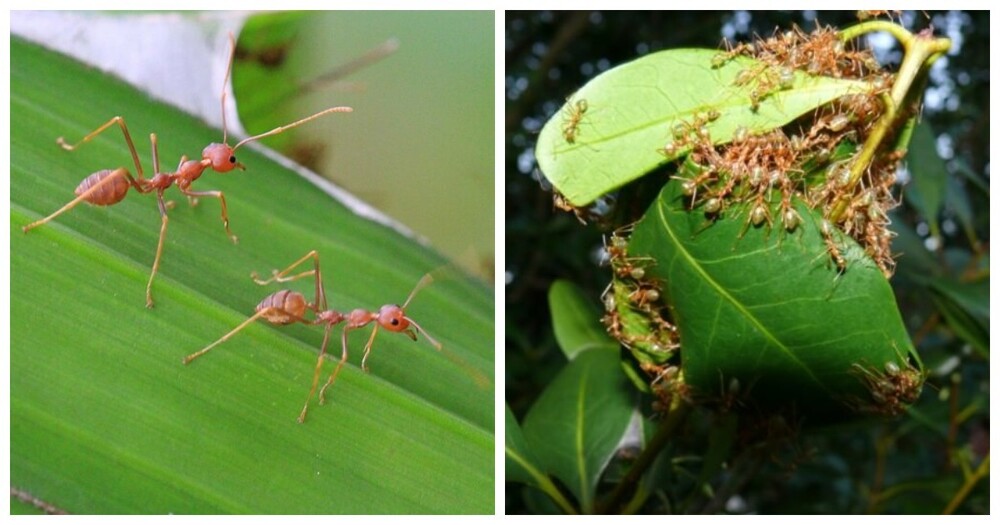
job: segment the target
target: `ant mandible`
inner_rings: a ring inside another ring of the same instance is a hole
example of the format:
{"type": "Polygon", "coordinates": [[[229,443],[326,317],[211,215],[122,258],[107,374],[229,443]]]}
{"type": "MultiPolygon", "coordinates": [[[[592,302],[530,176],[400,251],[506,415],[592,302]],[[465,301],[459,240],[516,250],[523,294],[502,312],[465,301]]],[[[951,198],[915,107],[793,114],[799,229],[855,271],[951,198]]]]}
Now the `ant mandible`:
{"type": "MultiPolygon", "coordinates": [[[[380,327],[393,332],[401,332],[416,341],[417,336],[413,329],[422,334],[435,349],[442,351],[442,345],[405,313],[405,309],[418,291],[433,282],[432,273],[425,274],[417,284],[402,305],[388,304],[383,306],[376,312],[358,308],[347,314],[328,308],[322,280],[318,253],[314,249],[282,271],[273,270],[271,279],[260,280],[255,272],[251,276],[258,285],[265,285],[274,282],[287,282],[312,276],[315,282],[315,299],[310,304],[301,293],[289,290],[281,290],[266,297],[256,306],[256,313],[218,340],[203,349],[184,358],[182,363],[187,364],[210,351],[214,347],[224,342],[256,320],[262,318],[275,325],[285,325],[297,323],[325,326],[325,331],[309,394],[298,419],[299,424],[305,421],[310,401],[316,390],[331,331],[335,325],[345,322],[341,339],[342,353],[340,361],[320,391],[319,398],[320,405],[325,403],[325,392],[334,382],[347,358],[347,340],[349,332],[376,322],[365,346],[362,361],[363,371],[368,372],[367,360],[371,352],[373,342],[380,327]],[[309,259],[313,259],[313,269],[289,276],[292,271],[309,259]],[[304,317],[307,311],[313,311],[315,319],[310,321],[304,317]]],[[[467,366],[473,373],[478,374],[477,381],[484,378],[480,373],[467,366]]]]}
{"type": "Polygon", "coordinates": [[[244,170],[244,166],[237,161],[234,151],[249,142],[280,133],[330,113],[344,113],[354,111],[349,107],[332,107],[300,120],[242,140],[232,147],[228,146],[225,104],[226,90],[236,47],[234,36],[230,34],[230,56],[223,85],[221,100],[222,104],[223,136],[222,144],[214,143],[204,148],[201,160],[188,160],[187,156],[182,156],[175,173],[160,173],[156,133],[150,134],[154,177],[146,179],[123,116],[115,116],[75,144],[67,144],[61,136],[56,141],[64,150],[73,151],[115,124],[121,128],[132,157],[137,174],[134,178],[127,169],[120,167],[113,170],[100,170],[86,177],[75,190],[77,197],[47,217],[31,223],[21,228],[25,233],[50,221],[84,201],[97,206],[111,206],[123,200],[131,186],[143,194],[155,191],[161,219],[160,233],[155,257],[146,290],[146,306],[151,309],[154,304],[151,292],[153,281],[158,269],[163,250],[168,221],[167,205],[163,197],[164,191],[174,185],[188,198],[192,205],[197,203],[197,197],[211,197],[220,199],[222,221],[227,234],[235,244],[239,240],[230,229],[225,197],[221,191],[192,191],[191,186],[208,167],[219,173],[225,173],[237,168],[244,170]]]}

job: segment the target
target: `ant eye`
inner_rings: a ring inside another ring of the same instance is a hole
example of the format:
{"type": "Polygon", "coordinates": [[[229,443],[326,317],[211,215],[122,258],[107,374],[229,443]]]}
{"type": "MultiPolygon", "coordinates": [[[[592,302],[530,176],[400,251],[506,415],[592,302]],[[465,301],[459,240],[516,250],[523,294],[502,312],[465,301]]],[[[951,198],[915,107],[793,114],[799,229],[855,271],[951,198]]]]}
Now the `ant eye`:
{"type": "Polygon", "coordinates": [[[399,320],[394,318],[389,322],[394,326],[395,326],[399,324],[399,320]]]}
{"type": "Polygon", "coordinates": [[[233,154],[233,156],[230,156],[229,161],[231,164],[235,164],[236,162],[236,158],[233,154]]]}

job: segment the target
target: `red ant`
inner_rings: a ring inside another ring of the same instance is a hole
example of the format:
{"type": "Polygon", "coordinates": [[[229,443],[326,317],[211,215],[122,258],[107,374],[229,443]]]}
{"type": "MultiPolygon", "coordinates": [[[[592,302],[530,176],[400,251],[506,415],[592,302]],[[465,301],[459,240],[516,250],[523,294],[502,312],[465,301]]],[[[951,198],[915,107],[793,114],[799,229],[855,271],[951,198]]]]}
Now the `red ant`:
{"type": "Polygon", "coordinates": [[[187,197],[192,205],[197,203],[197,197],[211,197],[220,199],[222,220],[227,234],[235,244],[239,240],[230,230],[225,198],[221,191],[191,191],[190,186],[208,167],[219,173],[228,172],[235,168],[246,169],[236,160],[235,151],[246,143],[283,132],[329,113],[354,111],[349,107],[332,107],[295,122],[243,140],[231,148],[227,142],[227,129],[225,115],[225,86],[228,82],[236,47],[234,37],[230,35],[231,53],[223,85],[222,97],[223,143],[213,143],[204,148],[201,160],[188,160],[187,156],[182,156],[176,171],[172,173],[160,172],[156,134],[150,134],[154,177],[146,179],[136,151],[123,117],[115,116],[72,146],[67,144],[61,136],[56,141],[65,150],[72,151],[115,124],[121,128],[137,172],[135,178],[124,168],[97,171],[85,178],[74,191],[77,197],[47,217],[31,223],[21,228],[25,233],[48,222],[84,201],[97,206],[111,206],[123,200],[131,186],[142,194],[156,192],[161,221],[159,241],[146,291],[146,308],[153,308],[151,289],[161,258],[168,221],[167,211],[168,207],[163,197],[164,191],[174,185],[187,197]]]}
{"type": "MultiPolygon", "coordinates": [[[[182,363],[187,364],[228,339],[259,318],[263,318],[275,325],[293,324],[297,322],[314,325],[325,325],[325,331],[309,395],[298,418],[299,423],[305,422],[309,402],[316,390],[331,330],[337,323],[346,322],[342,335],[342,357],[319,393],[319,404],[325,404],[325,392],[334,382],[347,358],[347,340],[349,332],[376,322],[365,346],[361,364],[364,371],[368,372],[367,360],[371,352],[373,342],[380,327],[393,332],[401,332],[416,341],[417,335],[413,329],[422,334],[435,349],[443,352],[442,345],[405,313],[405,309],[418,291],[433,282],[432,273],[425,274],[417,284],[402,305],[386,304],[376,312],[358,308],[346,314],[328,308],[322,281],[318,254],[314,249],[282,271],[273,270],[271,279],[260,280],[255,272],[251,276],[258,285],[265,285],[274,282],[289,282],[305,277],[314,276],[315,286],[315,302],[309,303],[301,293],[289,290],[281,290],[266,297],[256,306],[256,313],[218,340],[203,349],[184,358],[182,363]],[[315,264],[313,269],[288,277],[291,271],[311,258],[315,264]],[[308,309],[314,312],[314,320],[308,320],[304,316],[308,309]]],[[[477,383],[488,384],[489,380],[479,372],[456,357],[446,353],[448,357],[474,374],[477,383]]]]}

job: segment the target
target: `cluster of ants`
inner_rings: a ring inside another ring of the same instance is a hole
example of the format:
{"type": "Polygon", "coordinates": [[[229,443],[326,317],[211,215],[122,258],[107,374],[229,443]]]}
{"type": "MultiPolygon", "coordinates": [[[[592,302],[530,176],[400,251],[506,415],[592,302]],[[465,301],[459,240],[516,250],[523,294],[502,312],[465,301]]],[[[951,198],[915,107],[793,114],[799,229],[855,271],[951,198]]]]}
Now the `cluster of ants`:
{"type": "MultiPolygon", "coordinates": [[[[891,251],[888,211],[899,204],[891,193],[901,152],[881,149],[858,177],[851,172],[861,147],[886,109],[893,76],[883,70],[870,51],[843,41],[836,29],[820,27],[808,34],[797,28],[763,39],[731,46],[714,56],[710,66],[717,69],[735,60],[748,65],[735,76],[733,86],[748,93],[750,109],[756,111],[768,97],[794,86],[797,73],[867,82],[869,90],[846,95],[778,129],[757,133],[743,126],[736,127],[729,142],[715,144],[711,135],[713,123],[721,117],[719,108],[705,108],[668,129],[669,140],[657,151],[670,161],[684,158],[675,177],[690,206],[714,220],[729,212],[746,213],[741,237],[752,227],[778,228],[789,234],[804,226],[798,202],[822,214],[818,226],[830,259],[842,274],[848,265],[837,236],[844,234],[854,239],[888,278],[896,267],[891,251]]],[[[646,268],[656,261],[626,255],[628,227],[614,231],[605,245],[614,277],[602,297],[606,312],[602,319],[610,334],[635,353],[652,357],[640,360],[640,367],[652,378],[651,387],[660,407],[667,407],[673,395],[686,395],[681,374],[675,363],[680,337],[660,296],[662,284],[647,275],[646,268]]],[[[919,380],[911,371],[888,368],[885,374],[865,374],[876,401],[890,412],[911,400],[919,380]]],[[[567,143],[574,144],[588,106],[583,100],[569,101],[563,111],[562,133],[567,143]]],[[[556,193],[555,206],[575,213],[580,221],[595,218],[586,210],[571,206],[556,193]]]]}
{"type": "MultiPolygon", "coordinates": [[[[111,206],[123,200],[131,187],[142,194],[155,192],[161,219],[160,235],[146,291],[146,307],[153,308],[152,287],[162,254],[167,229],[169,204],[164,199],[164,191],[175,185],[195,206],[198,197],[210,197],[220,199],[223,225],[227,234],[235,244],[237,238],[230,229],[225,198],[221,191],[193,191],[190,186],[209,168],[221,174],[237,168],[246,169],[236,160],[235,151],[249,142],[280,133],[328,114],[351,112],[351,107],[332,107],[295,122],[243,140],[232,147],[228,146],[225,113],[225,86],[228,82],[236,49],[235,40],[230,34],[231,52],[222,90],[223,141],[205,146],[200,160],[190,160],[183,155],[175,172],[161,172],[158,156],[156,134],[151,134],[153,178],[146,178],[124,119],[119,116],[114,117],[73,145],[67,144],[61,136],[56,141],[65,150],[72,151],[117,124],[122,132],[136,169],[135,177],[125,168],[100,170],[86,177],[75,190],[77,197],[50,215],[22,227],[25,233],[48,222],[83,202],[99,206],[111,206]]],[[[328,308],[321,277],[318,254],[314,249],[282,271],[275,270],[271,279],[261,280],[253,273],[252,278],[261,285],[313,277],[315,281],[315,298],[309,303],[302,294],[291,290],[281,290],[265,297],[256,307],[256,313],[217,341],[183,359],[183,364],[188,364],[228,339],[260,317],[277,326],[298,323],[325,326],[325,332],[309,395],[297,421],[304,422],[311,399],[316,390],[331,330],[337,324],[344,323],[341,359],[319,393],[320,405],[325,401],[325,392],[334,382],[347,358],[347,336],[350,331],[375,323],[364,349],[362,368],[367,372],[367,360],[379,328],[404,334],[416,341],[418,331],[439,351],[443,351],[442,345],[405,314],[405,309],[418,291],[433,281],[432,274],[425,274],[402,305],[386,304],[376,312],[358,308],[346,314],[328,308]],[[294,269],[310,259],[315,262],[312,270],[289,276],[294,269]],[[305,317],[307,311],[314,313],[312,320],[305,317]]],[[[480,385],[488,385],[489,379],[456,357],[446,354],[451,359],[468,370],[480,385]]]]}
{"type": "Polygon", "coordinates": [[[870,369],[858,363],[854,363],[852,371],[862,379],[871,395],[871,401],[864,401],[856,399],[848,400],[858,411],[878,414],[888,416],[896,416],[902,414],[906,408],[917,400],[921,392],[924,379],[924,373],[909,364],[902,368],[894,362],[889,361],[884,366],[884,370],[870,369]]]}
{"type": "Polygon", "coordinates": [[[658,151],[670,160],[687,150],[691,164],[678,178],[692,208],[699,208],[712,220],[731,208],[747,209],[746,227],[773,226],[777,221],[789,233],[803,222],[793,203],[799,199],[824,216],[819,228],[831,258],[842,273],[847,263],[834,237],[836,228],[856,240],[887,277],[892,275],[895,266],[890,247],[891,236],[887,211],[898,204],[891,191],[900,154],[893,152],[877,155],[856,182],[850,170],[857,157],[856,151],[869,134],[885,106],[882,98],[891,87],[892,76],[882,71],[869,50],[849,48],[832,29],[820,28],[808,35],[796,29],[769,38],[736,46],[715,56],[712,66],[719,67],[738,56],[754,58],[754,64],[737,75],[735,84],[742,87],[754,82],[750,97],[752,109],[773,92],[790,87],[795,71],[804,70],[810,74],[865,80],[872,88],[867,92],[847,95],[781,128],[757,134],[740,125],[727,144],[714,145],[708,124],[718,118],[718,110],[710,109],[672,127],[670,141],[658,151]],[[771,215],[777,199],[776,218],[771,215]]]}
{"type": "Polygon", "coordinates": [[[677,327],[669,321],[667,311],[660,291],[662,284],[646,272],[647,267],[656,262],[650,257],[632,257],[628,255],[626,235],[630,228],[625,226],[611,233],[610,240],[605,242],[605,249],[614,277],[602,295],[605,311],[602,320],[609,334],[634,353],[642,354],[639,367],[652,378],[650,386],[658,400],[653,409],[669,407],[669,400],[684,386],[678,374],[679,367],[669,362],[676,361],[677,351],[680,347],[677,327]]]}

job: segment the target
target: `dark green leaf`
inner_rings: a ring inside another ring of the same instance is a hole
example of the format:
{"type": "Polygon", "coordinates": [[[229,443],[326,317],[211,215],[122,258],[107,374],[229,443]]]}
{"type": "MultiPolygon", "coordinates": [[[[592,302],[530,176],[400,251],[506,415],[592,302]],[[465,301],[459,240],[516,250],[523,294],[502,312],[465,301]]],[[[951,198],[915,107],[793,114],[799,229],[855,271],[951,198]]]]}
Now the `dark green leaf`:
{"type": "Polygon", "coordinates": [[[618,348],[618,343],[611,339],[600,323],[600,314],[594,306],[574,284],[565,280],[558,280],[550,287],[549,300],[554,332],[558,343],[568,360],[574,359],[579,353],[591,349],[613,350],[618,348]]]}
{"type": "Polygon", "coordinates": [[[905,220],[899,214],[894,211],[889,216],[894,226],[893,230],[896,235],[892,242],[893,252],[899,255],[897,270],[897,277],[903,276],[911,278],[923,286],[926,282],[926,277],[940,273],[940,264],[935,258],[932,252],[925,247],[923,240],[905,220]]]}
{"type": "Polygon", "coordinates": [[[529,446],[546,470],[560,479],[579,500],[585,513],[593,511],[594,493],[598,479],[611,458],[627,427],[634,408],[634,398],[620,369],[617,352],[597,349],[583,352],[567,365],[546,389],[529,411],[523,425],[525,438],[529,446]]]}
{"type": "Polygon", "coordinates": [[[907,156],[907,166],[912,177],[911,183],[906,185],[904,189],[908,202],[912,203],[928,222],[930,226],[932,236],[940,237],[939,213],[945,197],[947,173],[944,163],[937,153],[935,136],[929,125],[925,124],[916,127],[913,133],[907,156]]]}
{"type": "Polygon", "coordinates": [[[705,452],[701,471],[696,484],[698,486],[708,483],[722,470],[724,464],[730,457],[730,452],[737,438],[739,417],[733,413],[720,414],[709,430],[708,441],[708,446],[705,452]]]}
{"type": "Polygon", "coordinates": [[[989,319],[989,281],[985,280],[972,283],[959,282],[944,278],[938,278],[931,281],[931,286],[934,290],[947,297],[968,313],[985,321],[989,319]]]}
{"type": "Polygon", "coordinates": [[[958,283],[939,278],[931,281],[932,297],[937,308],[958,337],[970,344],[984,357],[989,357],[989,330],[988,326],[989,316],[989,290],[988,283],[980,283],[970,284],[958,283]]]}
{"type": "Polygon", "coordinates": [[[715,121],[705,123],[716,144],[729,142],[738,126],[743,126],[752,132],[770,130],[788,123],[804,113],[855,90],[865,89],[862,82],[811,76],[796,71],[792,88],[770,92],[755,111],[751,106],[751,93],[755,83],[736,87],[735,80],[742,71],[761,67],[757,61],[739,57],[714,70],[710,65],[718,51],[706,49],[680,49],[655,53],[615,68],[596,77],[571,97],[563,108],[548,121],[539,136],[536,157],[543,173],[570,202],[578,206],[586,205],[598,197],[635,179],[682,153],[667,157],[657,151],[671,141],[674,127],[690,125],[700,116],[713,109],[720,114],[715,121]],[[578,104],[585,103],[585,112],[578,104]]]}
{"type": "Polygon", "coordinates": [[[505,434],[506,481],[515,481],[540,486],[539,477],[544,475],[544,469],[541,468],[528,447],[521,428],[508,405],[506,409],[505,434]]]}
{"type": "Polygon", "coordinates": [[[805,222],[791,234],[776,226],[748,227],[746,206],[735,206],[711,224],[702,213],[687,211],[678,183],[669,183],[636,228],[629,249],[630,255],[652,257],[656,262],[648,271],[661,278],[679,330],[684,379],[699,395],[724,401],[736,395],[759,408],[796,405],[801,413],[815,416],[825,411],[842,412],[844,402],[853,405],[870,401],[859,367],[879,376],[888,362],[906,371],[909,354],[914,351],[901,320],[891,288],[880,271],[854,241],[835,232],[835,242],[847,265],[842,275],[832,263],[819,229],[819,215],[801,203],[794,203],[805,222]]]}
{"type": "Polygon", "coordinates": [[[948,176],[946,179],[947,188],[946,186],[945,206],[956,216],[971,244],[975,245],[978,241],[973,220],[973,210],[965,184],[962,179],[956,176],[948,176]]]}

